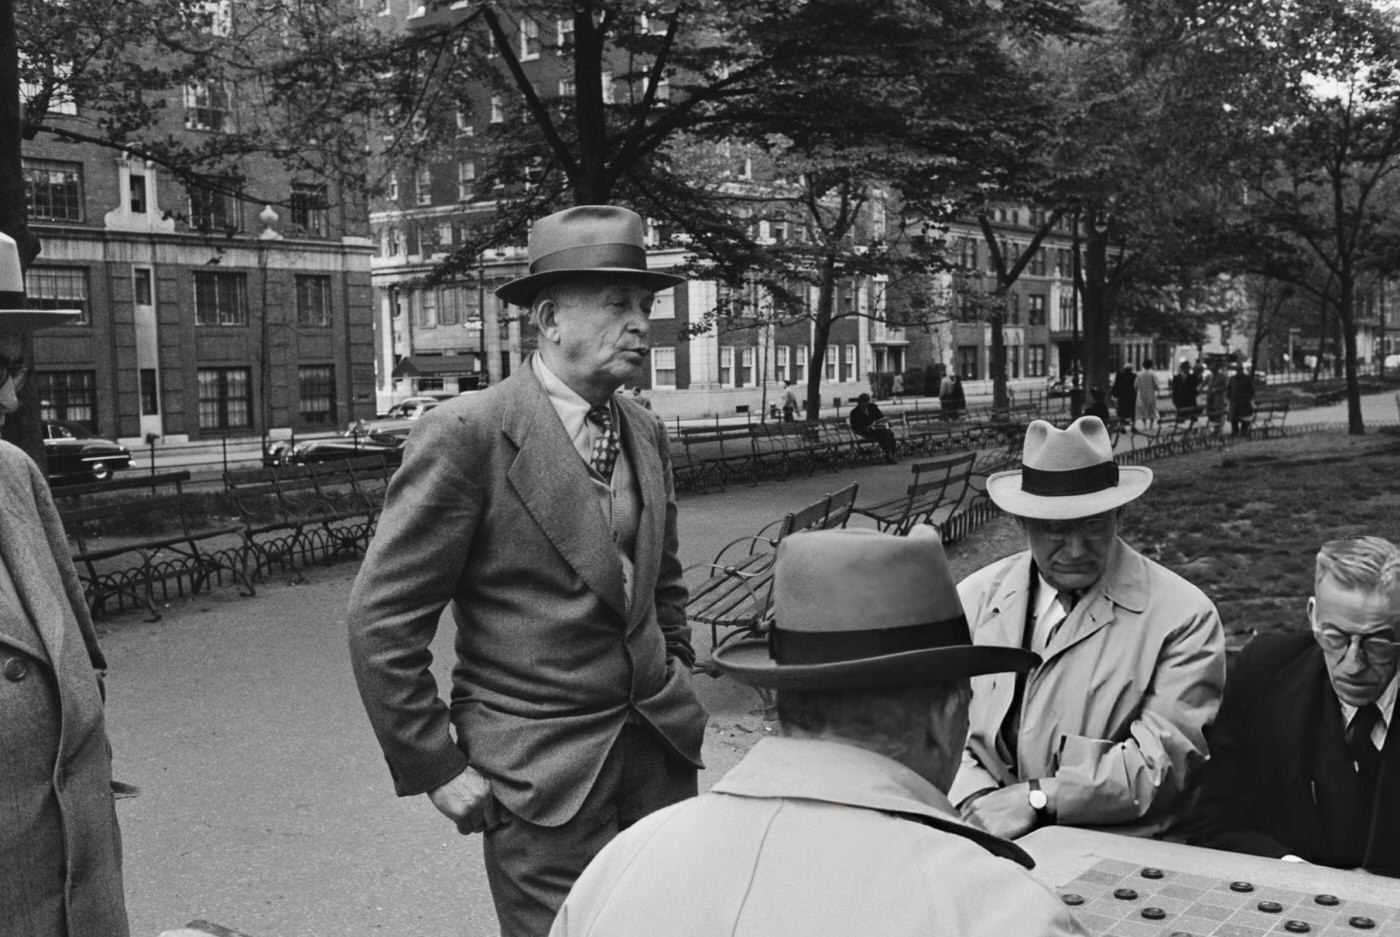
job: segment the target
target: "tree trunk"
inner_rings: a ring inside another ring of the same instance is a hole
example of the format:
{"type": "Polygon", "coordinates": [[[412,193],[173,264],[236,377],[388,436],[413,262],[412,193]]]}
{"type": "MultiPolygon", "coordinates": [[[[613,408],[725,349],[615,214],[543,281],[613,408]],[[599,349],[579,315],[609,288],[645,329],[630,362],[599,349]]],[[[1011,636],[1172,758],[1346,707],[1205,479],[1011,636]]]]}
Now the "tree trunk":
{"type": "Polygon", "coordinates": [[[821,384],[824,362],[828,347],[834,297],[834,263],[830,257],[823,259],[819,286],[813,334],[806,403],[807,419],[812,422],[820,418],[821,384]]]}
{"type": "Polygon", "coordinates": [[[991,338],[990,368],[993,390],[993,417],[1007,415],[1010,406],[1007,389],[1006,351],[1003,325],[1005,317],[1005,307],[1010,295],[1003,293],[998,298],[1001,304],[1001,308],[993,312],[989,319],[991,338]]]}
{"type": "Polygon", "coordinates": [[[1356,331],[1353,304],[1355,287],[1354,278],[1350,270],[1344,267],[1339,279],[1340,295],[1340,313],[1339,317],[1342,333],[1348,412],[1348,426],[1350,435],[1362,435],[1366,432],[1362,417],[1357,370],[1356,331]]]}
{"type": "Polygon", "coordinates": [[[1088,385],[1109,388],[1112,384],[1110,372],[1110,311],[1107,307],[1107,253],[1108,241],[1106,225],[1097,222],[1101,215],[1091,211],[1085,237],[1083,315],[1084,359],[1088,385]]]}

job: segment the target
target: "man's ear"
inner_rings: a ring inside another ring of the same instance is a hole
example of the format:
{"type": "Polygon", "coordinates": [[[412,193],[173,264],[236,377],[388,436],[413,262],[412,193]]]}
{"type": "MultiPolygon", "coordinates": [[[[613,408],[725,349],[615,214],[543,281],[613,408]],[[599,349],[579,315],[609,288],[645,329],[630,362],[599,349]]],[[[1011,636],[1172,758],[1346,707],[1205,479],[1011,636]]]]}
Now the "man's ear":
{"type": "Polygon", "coordinates": [[[964,687],[954,691],[941,693],[929,702],[929,744],[943,763],[953,765],[960,764],[963,750],[966,745],[969,727],[967,713],[970,697],[970,687],[964,687]]]}
{"type": "Polygon", "coordinates": [[[554,299],[539,299],[535,304],[533,310],[533,316],[539,335],[546,340],[552,343],[557,342],[558,330],[557,320],[558,304],[554,299]]]}
{"type": "Polygon", "coordinates": [[[1308,619],[1311,624],[1316,625],[1315,610],[1316,612],[1316,600],[1315,596],[1309,596],[1306,607],[1306,612],[1308,619]]]}

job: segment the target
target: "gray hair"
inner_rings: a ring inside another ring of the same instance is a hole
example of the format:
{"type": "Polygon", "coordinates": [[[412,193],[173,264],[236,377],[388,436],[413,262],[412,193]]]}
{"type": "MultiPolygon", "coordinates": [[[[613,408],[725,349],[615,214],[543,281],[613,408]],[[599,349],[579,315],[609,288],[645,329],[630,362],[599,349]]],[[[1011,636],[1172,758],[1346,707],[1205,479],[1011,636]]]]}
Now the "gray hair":
{"type": "Polygon", "coordinates": [[[946,696],[961,694],[970,698],[970,680],[963,678],[904,687],[873,689],[867,688],[823,690],[781,690],[777,693],[776,708],[779,721],[784,729],[812,736],[836,736],[860,741],[871,749],[893,755],[901,754],[913,727],[927,716],[929,704],[946,696]]]}
{"type": "Polygon", "coordinates": [[[1314,586],[1320,584],[1324,578],[1330,578],[1342,586],[1372,592],[1387,591],[1393,586],[1400,566],[1400,550],[1388,540],[1373,535],[1347,540],[1335,540],[1324,543],[1317,554],[1314,586]]]}

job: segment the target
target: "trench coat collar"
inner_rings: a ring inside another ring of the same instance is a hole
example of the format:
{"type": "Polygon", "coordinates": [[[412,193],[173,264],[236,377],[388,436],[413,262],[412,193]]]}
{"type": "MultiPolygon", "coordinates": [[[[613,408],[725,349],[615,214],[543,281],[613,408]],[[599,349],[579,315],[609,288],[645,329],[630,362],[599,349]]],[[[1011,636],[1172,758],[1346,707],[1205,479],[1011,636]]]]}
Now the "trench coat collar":
{"type": "MultiPolygon", "coordinates": [[[[502,431],[517,447],[517,454],[506,475],[527,510],[565,560],[594,591],[626,621],[628,613],[622,564],[611,544],[612,536],[592,489],[592,476],[571,442],[545,390],[536,377],[529,360],[501,385],[509,400],[502,410],[502,431]]],[[[644,502],[641,526],[650,522],[644,502]]]]}
{"type": "Polygon", "coordinates": [[[770,737],[761,739],[735,768],[714,785],[711,792],[751,798],[809,800],[872,810],[901,816],[976,842],[992,853],[1032,868],[1035,862],[1017,845],[964,823],[943,792],[909,768],[885,756],[862,748],[833,740],[770,737]]]}

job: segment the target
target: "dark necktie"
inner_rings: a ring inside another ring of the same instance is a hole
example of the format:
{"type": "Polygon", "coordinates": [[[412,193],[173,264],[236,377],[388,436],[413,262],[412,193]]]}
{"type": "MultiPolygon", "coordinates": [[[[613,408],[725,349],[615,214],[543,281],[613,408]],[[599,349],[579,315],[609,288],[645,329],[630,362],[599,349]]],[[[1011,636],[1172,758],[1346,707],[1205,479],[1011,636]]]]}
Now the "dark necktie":
{"type": "Polygon", "coordinates": [[[1379,759],[1379,754],[1372,741],[1372,733],[1374,728],[1381,719],[1380,709],[1374,704],[1368,704],[1359,708],[1347,726],[1345,732],[1345,741],[1352,760],[1356,762],[1359,769],[1365,769],[1379,759]]]}
{"type": "MultiPolygon", "coordinates": [[[[1018,738],[1027,674],[1021,673],[1016,676],[1011,704],[999,730],[999,741],[1008,756],[1008,764],[1015,770],[1019,771],[1018,762],[1018,738]]],[[[1056,593],[1056,600],[1064,610],[1065,619],[1071,613],[1078,599],[1076,593],[1061,590],[1056,593]]],[[[1032,648],[1034,628],[1029,620],[1023,636],[1023,646],[1028,650],[1032,648]]],[[[1046,633],[1045,645],[1048,648],[1054,635],[1064,623],[1063,618],[1046,633]]],[[[1047,607],[1046,615],[1052,611],[1051,607],[1047,607]]]]}
{"type": "Polygon", "coordinates": [[[591,467],[606,481],[610,481],[615,463],[620,450],[618,436],[613,427],[611,401],[607,401],[591,408],[587,414],[587,419],[601,429],[594,441],[589,460],[591,467]]]}

